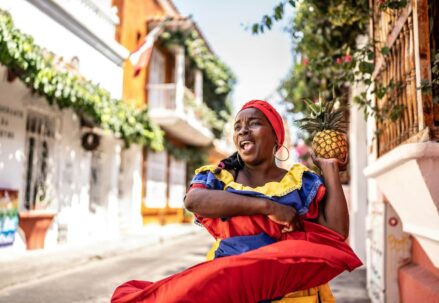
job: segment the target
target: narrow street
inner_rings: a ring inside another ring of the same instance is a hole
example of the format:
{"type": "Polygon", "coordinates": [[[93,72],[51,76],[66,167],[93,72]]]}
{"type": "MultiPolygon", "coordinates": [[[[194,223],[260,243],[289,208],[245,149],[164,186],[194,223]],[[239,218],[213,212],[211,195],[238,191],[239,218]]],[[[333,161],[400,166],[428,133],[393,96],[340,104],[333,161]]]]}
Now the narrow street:
{"type": "MultiPolygon", "coordinates": [[[[179,240],[170,241],[134,252],[125,254],[115,257],[94,260],[86,265],[71,269],[58,274],[49,275],[45,278],[7,288],[0,291],[0,303],[25,303],[29,302],[36,303],[72,303],[76,302],[87,303],[101,303],[108,302],[115,287],[121,283],[134,279],[142,279],[155,281],[185,269],[204,260],[206,253],[212,242],[210,236],[205,232],[201,232],[179,240]]],[[[353,273],[345,273],[330,283],[337,299],[337,303],[368,303],[365,287],[365,270],[358,270],[353,273]]]]}
{"type": "Polygon", "coordinates": [[[203,261],[212,241],[210,236],[205,232],[200,232],[190,237],[186,237],[182,240],[171,241],[135,252],[111,258],[93,261],[86,265],[38,280],[8,288],[0,291],[0,303],[72,303],[76,302],[87,303],[103,303],[108,302],[115,287],[124,282],[134,279],[142,279],[154,281],[175,273],[193,265],[203,261]]]}

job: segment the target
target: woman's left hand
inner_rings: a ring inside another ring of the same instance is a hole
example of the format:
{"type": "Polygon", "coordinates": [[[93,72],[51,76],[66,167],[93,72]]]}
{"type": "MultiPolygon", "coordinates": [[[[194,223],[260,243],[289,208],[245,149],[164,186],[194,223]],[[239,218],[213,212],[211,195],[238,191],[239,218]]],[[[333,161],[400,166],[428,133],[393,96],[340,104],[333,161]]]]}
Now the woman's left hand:
{"type": "Polygon", "coordinates": [[[316,157],[315,153],[311,150],[311,156],[314,163],[321,171],[325,171],[327,169],[333,169],[335,168],[339,170],[337,171],[345,171],[349,162],[349,154],[347,154],[345,159],[342,161],[336,158],[327,158],[329,159],[324,158],[316,157]]]}

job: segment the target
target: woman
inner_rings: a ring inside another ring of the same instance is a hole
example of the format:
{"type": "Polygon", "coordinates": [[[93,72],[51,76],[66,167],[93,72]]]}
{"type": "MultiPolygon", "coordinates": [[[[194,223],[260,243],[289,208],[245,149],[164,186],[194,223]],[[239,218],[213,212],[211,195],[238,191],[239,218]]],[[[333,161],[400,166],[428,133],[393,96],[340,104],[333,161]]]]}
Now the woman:
{"type": "Polygon", "coordinates": [[[334,301],[327,285],[321,286],[344,270],[352,270],[362,263],[344,242],[348,234],[348,215],[346,203],[338,175],[339,170],[345,168],[347,161],[341,162],[335,159],[313,159],[321,170],[325,179],[325,187],[320,177],[301,165],[294,165],[288,172],[275,166],[275,152],[282,147],[285,135],[281,117],[271,105],[262,100],[254,100],[245,104],[236,117],[234,128],[234,143],[238,152],[221,162],[218,167],[206,166],[198,169],[185,200],[186,207],[195,213],[198,221],[218,240],[209,254],[211,261],[205,262],[158,282],[130,281],[118,287],[113,295],[112,302],[316,302],[317,297],[324,302],[334,301]]]}

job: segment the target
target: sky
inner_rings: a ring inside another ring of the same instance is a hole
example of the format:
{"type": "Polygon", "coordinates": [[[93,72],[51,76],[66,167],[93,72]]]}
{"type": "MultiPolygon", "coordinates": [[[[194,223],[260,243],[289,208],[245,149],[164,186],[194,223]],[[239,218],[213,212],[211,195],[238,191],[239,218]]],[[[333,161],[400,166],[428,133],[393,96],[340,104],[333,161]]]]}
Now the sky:
{"type": "Polygon", "coordinates": [[[216,54],[225,64],[229,66],[238,79],[232,97],[235,112],[247,101],[253,99],[267,99],[274,94],[281,80],[285,78],[292,64],[291,42],[288,34],[282,30],[288,19],[282,21],[270,31],[260,35],[253,35],[250,30],[245,30],[245,25],[250,25],[261,20],[263,15],[272,13],[274,6],[278,4],[280,0],[172,0],[183,16],[192,15],[193,19],[197,24],[211,47],[216,54]]]}

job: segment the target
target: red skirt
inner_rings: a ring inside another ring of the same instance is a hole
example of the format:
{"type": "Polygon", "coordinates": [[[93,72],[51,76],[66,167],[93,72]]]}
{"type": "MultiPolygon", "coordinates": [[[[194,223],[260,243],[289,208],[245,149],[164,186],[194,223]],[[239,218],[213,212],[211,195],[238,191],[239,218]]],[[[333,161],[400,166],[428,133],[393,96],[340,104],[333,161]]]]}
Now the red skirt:
{"type": "Polygon", "coordinates": [[[164,279],[156,282],[139,281],[135,280],[124,283],[115,290],[111,300],[112,303],[146,302],[166,303],[179,302],[246,302],[256,302],[279,298],[290,292],[306,289],[324,284],[345,270],[351,271],[362,264],[358,258],[340,235],[333,231],[320,225],[304,221],[304,231],[296,231],[280,235],[279,242],[239,255],[220,258],[202,263],[164,279]]]}

